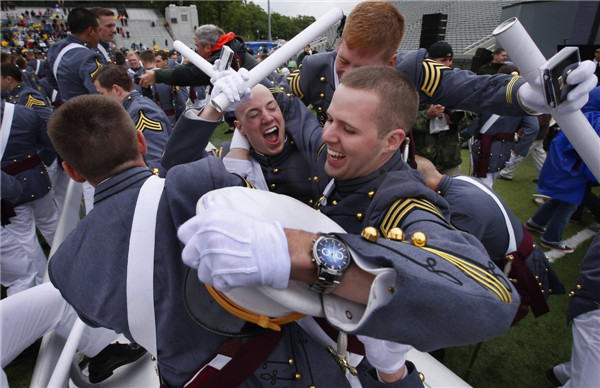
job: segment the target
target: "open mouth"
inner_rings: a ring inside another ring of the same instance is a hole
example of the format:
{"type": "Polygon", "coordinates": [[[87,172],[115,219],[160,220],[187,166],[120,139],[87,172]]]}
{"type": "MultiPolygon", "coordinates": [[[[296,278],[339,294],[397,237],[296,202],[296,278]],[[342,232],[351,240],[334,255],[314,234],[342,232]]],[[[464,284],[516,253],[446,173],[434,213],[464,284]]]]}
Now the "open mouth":
{"type": "Polygon", "coordinates": [[[278,127],[273,127],[266,131],[265,131],[263,135],[267,142],[271,144],[275,144],[279,142],[279,132],[278,127]]]}
{"type": "Polygon", "coordinates": [[[345,158],[345,154],[329,149],[328,148],[327,152],[330,159],[335,161],[338,160],[345,158]]]}

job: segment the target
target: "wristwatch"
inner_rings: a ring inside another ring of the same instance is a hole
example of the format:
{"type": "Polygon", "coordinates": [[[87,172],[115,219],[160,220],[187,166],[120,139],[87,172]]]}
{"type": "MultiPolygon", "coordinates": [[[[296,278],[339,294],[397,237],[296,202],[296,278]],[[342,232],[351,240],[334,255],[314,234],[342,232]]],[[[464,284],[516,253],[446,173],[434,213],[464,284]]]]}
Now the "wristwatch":
{"type": "Polygon", "coordinates": [[[308,288],[325,293],[330,293],[339,285],[345,272],[348,268],[351,262],[351,255],[349,250],[345,243],[332,235],[323,234],[319,234],[319,238],[315,242],[312,249],[313,258],[312,259],[317,265],[317,281],[308,288]]]}

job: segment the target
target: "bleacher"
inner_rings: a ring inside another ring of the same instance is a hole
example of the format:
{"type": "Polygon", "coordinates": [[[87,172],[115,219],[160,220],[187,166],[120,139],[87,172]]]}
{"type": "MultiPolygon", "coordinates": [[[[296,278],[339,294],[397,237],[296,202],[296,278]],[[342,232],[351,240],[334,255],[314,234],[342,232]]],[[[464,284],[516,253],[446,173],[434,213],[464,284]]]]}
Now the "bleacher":
{"type": "MultiPolygon", "coordinates": [[[[159,48],[166,49],[172,48],[173,44],[173,38],[166,29],[163,24],[164,16],[159,12],[153,9],[127,8],[128,21],[128,25],[123,28],[130,33],[130,38],[123,38],[121,34],[117,33],[114,40],[117,47],[122,47],[131,48],[132,43],[142,44],[147,47],[152,49],[154,41],[159,48]],[[155,23],[155,27],[150,26],[153,20],[155,23]],[[169,42],[165,47],[165,40],[169,42]]],[[[117,19],[117,27],[121,27],[121,23],[117,19]]]]}
{"type": "Polygon", "coordinates": [[[460,55],[472,48],[473,43],[487,41],[491,36],[492,31],[503,21],[500,19],[503,7],[519,2],[511,0],[487,1],[459,1],[392,1],[397,9],[404,14],[406,23],[406,32],[400,50],[411,50],[418,49],[421,31],[422,17],[425,14],[443,13],[448,15],[445,41],[449,43],[453,48],[455,55],[460,55]]]}

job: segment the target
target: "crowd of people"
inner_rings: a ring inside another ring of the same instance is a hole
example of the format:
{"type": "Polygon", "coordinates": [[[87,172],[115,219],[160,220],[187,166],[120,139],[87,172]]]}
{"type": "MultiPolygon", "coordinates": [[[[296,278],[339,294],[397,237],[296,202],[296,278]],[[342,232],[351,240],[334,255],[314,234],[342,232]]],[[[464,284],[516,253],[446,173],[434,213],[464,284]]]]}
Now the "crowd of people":
{"type": "MultiPolygon", "coordinates": [[[[161,386],[276,386],[301,385],[423,387],[419,372],[406,355],[412,347],[426,352],[479,342],[505,333],[531,310],[535,318],[548,312],[547,298],[566,291],[551,264],[528,231],[541,232],[541,245],[561,252],[573,251],[563,241],[564,226],[579,204],[598,210],[591,188],[596,180],[562,132],[552,141],[547,159],[540,164],[539,191],[551,197],[524,226],[493,188],[495,178],[510,179],[519,162],[543,142],[535,139],[550,119],[543,93],[520,77],[516,67],[506,65],[507,53],[500,47],[480,73],[452,68],[453,48],[444,41],[415,51],[397,52],[405,30],[404,16],[387,1],[359,3],[348,16],[337,48],[318,54],[309,46],[257,85],[248,85],[249,71],[261,65],[268,53],[250,54],[241,38],[212,24],[199,26],[194,33],[195,52],[214,65],[214,75],[206,74],[172,50],[118,50],[111,41],[127,22],[106,8],[73,8],[63,17],[25,12],[21,29],[1,31],[9,41],[21,40],[21,32],[39,42],[68,27],[68,33],[48,47],[45,57],[36,55],[35,46],[24,53],[2,54],[2,264],[1,281],[9,296],[2,301],[2,368],[40,336],[53,330],[65,336],[78,316],[87,326],[79,346],[90,382],[98,383],[110,377],[115,369],[150,353],[157,361],[161,386]],[[69,181],[82,183],[86,215],[56,248],[54,235],[69,181]],[[247,307],[235,290],[267,286],[285,293],[286,309],[302,313],[280,316],[247,307]],[[233,140],[207,153],[211,135],[221,121],[228,121],[233,140]],[[472,176],[461,175],[460,137],[470,138],[472,176]],[[26,21],[52,17],[52,29],[31,33],[26,21]],[[56,251],[49,264],[36,234],[36,228],[56,251]],[[230,67],[221,70],[218,61],[225,45],[234,52],[230,67]],[[125,345],[115,341],[121,333],[131,342],[125,345]],[[210,103],[224,94],[226,106],[210,103]],[[42,283],[46,268],[51,282],[42,283]]],[[[585,257],[580,279],[572,294],[569,317],[573,321],[574,345],[572,361],[552,369],[551,375],[566,386],[582,386],[599,379],[600,313],[599,237],[585,257]],[[583,363],[580,354],[594,354],[583,363]]],[[[594,74],[599,64],[586,60],[568,76],[574,87],[561,107],[565,111],[583,110],[596,132],[600,132],[600,94],[594,74]]]]}

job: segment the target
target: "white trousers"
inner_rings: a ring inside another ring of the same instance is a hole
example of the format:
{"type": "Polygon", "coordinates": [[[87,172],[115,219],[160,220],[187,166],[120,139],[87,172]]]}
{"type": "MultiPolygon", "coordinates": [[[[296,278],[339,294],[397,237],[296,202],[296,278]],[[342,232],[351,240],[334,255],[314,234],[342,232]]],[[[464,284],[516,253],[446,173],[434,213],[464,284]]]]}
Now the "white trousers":
{"type": "Polygon", "coordinates": [[[15,236],[12,231],[3,227],[0,231],[1,257],[0,255],[0,283],[7,288],[7,295],[10,296],[27,289],[33,287],[37,284],[37,272],[32,262],[28,258],[28,254],[24,248],[15,236]]]}
{"type": "Polygon", "coordinates": [[[59,214],[61,212],[65,197],[67,188],[70,178],[66,172],[61,168],[57,167],[57,161],[55,160],[52,165],[47,168],[52,185],[52,189],[54,192],[54,198],[59,214]]]}
{"type": "Polygon", "coordinates": [[[2,230],[11,232],[15,239],[21,246],[26,253],[25,259],[20,250],[4,244],[0,248],[0,258],[2,265],[15,265],[14,262],[26,259],[33,264],[33,268],[36,273],[36,280],[37,284],[41,283],[46,270],[47,260],[37,238],[34,213],[35,206],[34,202],[41,201],[46,204],[48,200],[52,200],[52,196],[47,195],[37,200],[17,206],[14,209],[16,216],[10,218],[10,224],[4,226],[2,230]]]}
{"type": "MultiPolygon", "coordinates": [[[[34,343],[37,339],[54,330],[62,337],[67,338],[77,317],[76,311],[62,298],[60,292],[49,282],[42,284],[6,298],[0,301],[0,367],[4,368],[25,349],[34,343]]],[[[116,340],[118,336],[114,331],[103,328],[86,327],[78,347],[80,351],[89,357],[95,356],[110,343],[116,340]]]]}
{"type": "MultiPolygon", "coordinates": [[[[528,152],[532,157],[535,166],[538,172],[540,171],[545,161],[546,157],[546,153],[543,147],[543,140],[534,140],[528,152]]],[[[520,163],[524,160],[525,157],[512,154],[509,160],[506,165],[500,173],[501,176],[508,179],[512,179],[515,172],[520,163]]]]}
{"type": "Polygon", "coordinates": [[[554,372],[557,378],[563,383],[565,388],[594,387],[600,386],[600,310],[597,309],[580,315],[573,320],[572,330],[573,340],[572,352],[570,361],[554,367],[554,372]]]}
{"type": "Polygon", "coordinates": [[[59,216],[58,209],[54,200],[54,193],[52,189],[51,191],[43,197],[32,202],[31,203],[33,210],[35,225],[40,231],[46,240],[47,243],[51,246],[54,239],[54,235],[56,231],[59,216]]]}

